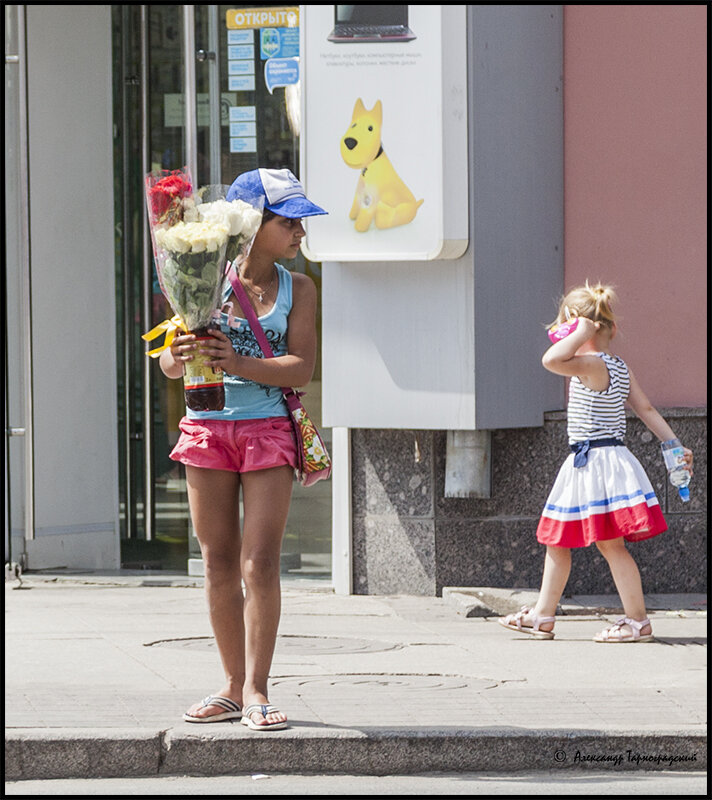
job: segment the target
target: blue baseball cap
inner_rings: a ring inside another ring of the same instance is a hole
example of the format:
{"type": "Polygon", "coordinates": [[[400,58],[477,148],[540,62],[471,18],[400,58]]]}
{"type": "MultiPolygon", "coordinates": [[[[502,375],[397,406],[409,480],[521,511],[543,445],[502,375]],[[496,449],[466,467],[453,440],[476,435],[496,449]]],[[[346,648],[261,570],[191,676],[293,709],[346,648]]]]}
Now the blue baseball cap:
{"type": "Polygon", "coordinates": [[[243,173],[237,177],[228,190],[226,199],[230,201],[235,199],[248,200],[255,197],[264,197],[264,208],[280,216],[291,218],[300,218],[329,213],[307,199],[302,185],[290,170],[286,169],[277,170],[261,168],[243,173]]]}

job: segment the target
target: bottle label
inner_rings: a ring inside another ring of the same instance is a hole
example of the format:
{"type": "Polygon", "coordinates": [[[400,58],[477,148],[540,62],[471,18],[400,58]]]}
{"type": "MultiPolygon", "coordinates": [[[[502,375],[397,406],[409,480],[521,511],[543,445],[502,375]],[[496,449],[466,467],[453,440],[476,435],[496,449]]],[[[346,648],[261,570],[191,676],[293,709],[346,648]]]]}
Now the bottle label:
{"type": "Polygon", "coordinates": [[[678,467],[686,465],[684,451],[681,446],[677,446],[670,449],[664,449],[662,451],[665,463],[668,470],[673,470],[678,467]]]}
{"type": "Polygon", "coordinates": [[[206,362],[208,357],[202,355],[196,354],[191,361],[185,362],[184,367],[184,386],[186,390],[203,388],[219,387],[223,385],[223,370],[219,367],[214,367],[206,362]]]}

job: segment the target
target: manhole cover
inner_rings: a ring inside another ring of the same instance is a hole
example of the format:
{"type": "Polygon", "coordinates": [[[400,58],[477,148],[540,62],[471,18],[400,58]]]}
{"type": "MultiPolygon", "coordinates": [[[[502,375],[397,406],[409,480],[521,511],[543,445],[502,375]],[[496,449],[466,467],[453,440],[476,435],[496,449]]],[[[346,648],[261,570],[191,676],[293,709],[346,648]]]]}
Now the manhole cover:
{"type": "MultiPolygon", "coordinates": [[[[380,652],[401,649],[403,645],[386,643],[372,640],[354,639],[343,637],[332,637],[293,635],[280,635],[277,639],[276,651],[282,653],[294,655],[305,655],[352,654],[380,652]]],[[[155,646],[197,650],[211,650],[216,648],[215,639],[211,637],[191,637],[176,639],[160,640],[148,643],[144,646],[155,646]]]]}
{"type": "Polygon", "coordinates": [[[319,655],[326,654],[351,654],[381,652],[401,649],[404,645],[398,644],[392,644],[371,640],[355,639],[343,637],[330,637],[295,635],[278,636],[277,645],[277,650],[291,654],[319,655]]]}
{"type": "Polygon", "coordinates": [[[273,679],[274,684],[293,688],[297,694],[320,693],[331,689],[341,691],[352,689],[358,693],[365,690],[389,693],[404,691],[448,691],[458,689],[467,689],[480,691],[497,686],[496,681],[489,679],[479,679],[453,675],[393,674],[345,674],[310,676],[291,676],[273,679]]]}

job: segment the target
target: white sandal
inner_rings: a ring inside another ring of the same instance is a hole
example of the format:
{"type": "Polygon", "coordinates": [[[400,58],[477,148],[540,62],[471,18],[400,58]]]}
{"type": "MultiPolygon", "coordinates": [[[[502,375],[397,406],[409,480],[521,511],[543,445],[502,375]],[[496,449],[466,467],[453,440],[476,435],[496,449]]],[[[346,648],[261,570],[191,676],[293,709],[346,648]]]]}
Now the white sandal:
{"type": "Polygon", "coordinates": [[[217,695],[215,696],[208,696],[202,700],[198,710],[200,710],[212,705],[223,709],[223,712],[219,712],[215,714],[202,716],[192,715],[187,711],[183,716],[184,721],[198,723],[211,723],[235,719],[240,720],[242,716],[242,710],[239,704],[227,697],[217,695]]]}
{"type": "Polygon", "coordinates": [[[254,713],[258,712],[266,719],[267,715],[271,713],[279,713],[279,709],[270,704],[252,704],[247,706],[243,709],[241,722],[252,730],[256,731],[281,730],[288,727],[288,722],[284,721],[269,723],[265,721],[263,724],[255,723],[251,718],[254,713]]]}
{"type": "Polygon", "coordinates": [[[529,607],[523,606],[520,611],[498,619],[499,624],[511,630],[531,635],[535,638],[542,639],[554,639],[554,631],[546,631],[540,630],[540,625],[544,623],[555,622],[555,617],[551,616],[547,617],[540,617],[533,612],[529,607]],[[524,626],[522,622],[525,617],[532,621],[532,626],[524,626]]]}
{"type": "Polygon", "coordinates": [[[655,640],[652,634],[641,635],[642,628],[651,623],[648,618],[641,621],[634,620],[626,617],[620,619],[613,625],[605,629],[594,636],[593,640],[600,643],[624,643],[649,642],[655,640]],[[630,626],[631,634],[623,630],[624,625],[630,626]]]}

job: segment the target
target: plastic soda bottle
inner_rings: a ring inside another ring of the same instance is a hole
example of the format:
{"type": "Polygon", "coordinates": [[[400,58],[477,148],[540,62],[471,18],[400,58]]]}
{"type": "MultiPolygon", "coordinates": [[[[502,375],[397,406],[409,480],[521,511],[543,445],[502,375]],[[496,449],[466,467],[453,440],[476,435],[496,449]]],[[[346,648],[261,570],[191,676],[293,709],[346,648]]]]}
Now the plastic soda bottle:
{"type": "MultiPolygon", "coordinates": [[[[196,354],[193,359],[185,364],[184,373],[184,388],[186,407],[196,411],[224,410],[225,394],[222,369],[206,363],[204,357],[196,354]]],[[[191,331],[197,337],[198,341],[209,340],[208,327],[191,331]]]]}
{"type": "Polygon", "coordinates": [[[677,488],[679,493],[680,499],[684,502],[688,502],[690,498],[688,485],[691,478],[690,473],[685,467],[685,460],[683,447],[678,439],[673,439],[661,443],[661,449],[670,480],[671,484],[677,488]]]}

